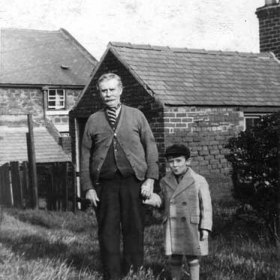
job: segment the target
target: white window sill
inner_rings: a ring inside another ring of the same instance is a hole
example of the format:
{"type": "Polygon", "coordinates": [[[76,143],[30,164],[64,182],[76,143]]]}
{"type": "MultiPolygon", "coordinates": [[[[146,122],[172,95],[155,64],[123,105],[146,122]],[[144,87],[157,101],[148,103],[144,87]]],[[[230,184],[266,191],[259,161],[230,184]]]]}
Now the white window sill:
{"type": "Polygon", "coordinates": [[[46,115],[68,115],[69,111],[70,110],[47,110],[46,113],[46,115]]]}

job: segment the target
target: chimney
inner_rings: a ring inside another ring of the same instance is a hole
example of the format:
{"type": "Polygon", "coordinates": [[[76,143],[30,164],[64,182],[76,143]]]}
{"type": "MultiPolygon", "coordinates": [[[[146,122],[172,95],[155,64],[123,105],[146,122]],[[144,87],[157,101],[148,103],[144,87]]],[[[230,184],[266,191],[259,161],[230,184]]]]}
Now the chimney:
{"type": "Polygon", "coordinates": [[[265,6],[273,5],[277,3],[277,1],[275,0],[265,0],[265,6]]]}
{"type": "Polygon", "coordinates": [[[268,52],[270,51],[274,53],[279,60],[280,58],[280,6],[279,1],[275,0],[265,0],[265,6],[261,7],[256,10],[256,14],[259,20],[259,30],[260,52],[268,52]]]}
{"type": "Polygon", "coordinates": [[[272,5],[277,4],[277,1],[275,0],[265,0],[265,6],[268,6],[272,5]]]}

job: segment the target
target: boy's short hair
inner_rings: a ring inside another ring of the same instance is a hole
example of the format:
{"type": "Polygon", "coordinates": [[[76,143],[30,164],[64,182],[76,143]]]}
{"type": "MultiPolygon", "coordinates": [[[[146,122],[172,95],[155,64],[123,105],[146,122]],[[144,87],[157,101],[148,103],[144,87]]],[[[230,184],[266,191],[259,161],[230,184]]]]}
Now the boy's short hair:
{"type": "Polygon", "coordinates": [[[190,152],[189,148],[182,144],[174,144],[166,148],[165,156],[166,158],[173,157],[185,156],[186,159],[189,159],[190,157],[190,152]]]}

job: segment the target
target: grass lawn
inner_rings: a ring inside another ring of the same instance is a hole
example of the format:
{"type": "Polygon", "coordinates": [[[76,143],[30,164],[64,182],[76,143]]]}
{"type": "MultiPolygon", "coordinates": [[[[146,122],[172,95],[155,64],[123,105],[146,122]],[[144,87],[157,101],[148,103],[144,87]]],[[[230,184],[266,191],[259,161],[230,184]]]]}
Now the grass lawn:
{"type": "MultiPolygon", "coordinates": [[[[36,211],[30,210],[2,209],[1,213],[0,238],[0,280],[37,280],[90,279],[101,279],[101,265],[99,259],[96,222],[94,215],[91,211],[74,213],[68,212],[52,212],[40,210],[36,211]]],[[[279,258],[277,254],[277,249],[271,244],[262,228],[252,222],[248,223],[235,217],[236,204],[230,203],[223,205],[214,203],[214,228],[210,242],[210,255],[201,260],[201,280],[239,280],[243,279],[250,280],[256,279],[261,280],[280,280],[280,273],[279,258]]],[[[168,272],[165,268],[165,258],[163,254],[163,232],[159,217],[154,216],[147,224],[145,231],[145,267],[136,275],[128,275],[125,279],[168,279],[168,272]]],[[[187,272],[184,279],[188,279],[187,272]]],[[[189,268],[185,267],[186,273],[189,268]]]]}

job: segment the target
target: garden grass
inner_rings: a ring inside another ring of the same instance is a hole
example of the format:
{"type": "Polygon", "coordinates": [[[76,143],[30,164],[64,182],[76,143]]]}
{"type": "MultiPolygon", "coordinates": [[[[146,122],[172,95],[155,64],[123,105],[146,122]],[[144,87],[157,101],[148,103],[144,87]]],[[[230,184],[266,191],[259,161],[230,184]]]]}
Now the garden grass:
{"type": "MultiPolygon", "coordinates": [[[[0,280],[28,280],[35,280],[97,279],[101,279],[101,267],[97,237],[97,227],[95,217],[92,211],[83,212],[79,211],[75,214],[71,212],[54,212],[42,210],[29,210],[3,209],[2,214],[2,221],[0,227],[0,280]]],[[[214,203],[214,226],[210,241],[210,255],[201,259],[201,280],[266,280],[280,280],[280,270],[277,250],[265,235],[265,231],[260,230],[258,225],[249,224],[235,217],[236,205],[232,202],[223,204],[219,203],[214,203]]],[[[168,279],[169,275],[163,248],[163,229],[160,216],[156,211],[150,211],[149,220],[145,229],[145,265],[135,274],[131,273],[123,279],[168,279]],[[154,217],[150,216],[154,212],[154,217]]],[[[184,265],[185,274],[184,279],[188,279],[188,266],[184,265]]]]}

